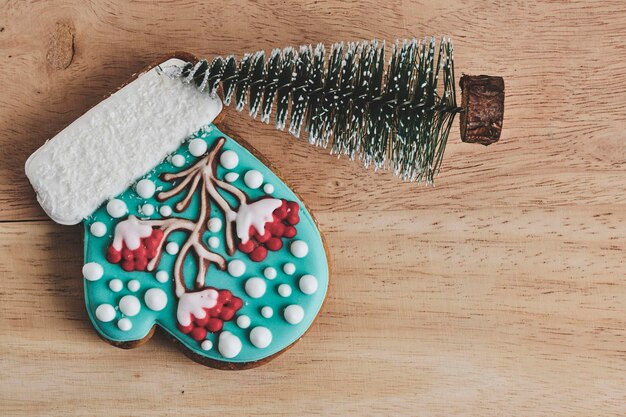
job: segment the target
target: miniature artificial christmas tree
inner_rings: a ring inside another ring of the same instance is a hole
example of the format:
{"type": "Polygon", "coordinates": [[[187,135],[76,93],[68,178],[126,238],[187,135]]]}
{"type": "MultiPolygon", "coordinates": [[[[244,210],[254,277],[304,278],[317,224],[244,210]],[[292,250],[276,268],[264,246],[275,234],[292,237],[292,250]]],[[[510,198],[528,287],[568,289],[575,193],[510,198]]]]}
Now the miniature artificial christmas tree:
{"type": "MultiPolygon", "coordinates": [[[[495,112],[490,120],[485,112],[473,120],[479,129],[484,125],[497,127],[486,134],[467,134],[467,123],[462,123],[463,138],[488,144],[498,140],[502,122],[504,84],[501,78],[481,76],[477,78],[497,81],[487,85],[501,95],[483,100],[486,91],[473,91],[474,99],[469,107],[470,87],[464,95],[465,109],[457,106],[456,98],[452,41],[443,37],[438,48],[434,37],[429,40],[395,42],[387,68],[384,42],[337,43],[332,46],[327,60],[324,44],[301,46],[297,51],[292,48],[274,49],[266,61],[264,51],[244,55],[239,64],[234,56],[187,63],[183,68],[161,69],[169,75],[181,78],[184,83],[195,85],[201,91],[214,96],[221,85],[224,95],[224,103],[228,105],[234,100],[237,111],[243,110],[247,101],[250,115],[255,118],[260,112],[262,122],[269,123],[274,102],[276,107],[276,128],[283,130],[289,118],[289,132],[298,138],[303,126],[310,144],[331,148],[331,153],[361,159],[366,167],[387,168],[406,180],[432,182],[439,171],[448,137],[455,115],[465,111],[488,108],[495,112]]],[[[465,77],[467,86],[478,84],[469,82],[472,77],[465,77]]]]}

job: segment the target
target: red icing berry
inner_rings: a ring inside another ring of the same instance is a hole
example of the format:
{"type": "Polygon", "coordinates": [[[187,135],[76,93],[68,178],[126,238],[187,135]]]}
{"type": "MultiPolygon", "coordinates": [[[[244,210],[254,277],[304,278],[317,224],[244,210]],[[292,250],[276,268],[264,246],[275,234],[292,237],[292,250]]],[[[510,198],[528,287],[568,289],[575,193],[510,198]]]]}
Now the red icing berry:
{"type": "Polygon", "coordinates": [[[135,270],[134,260],[124,260],[121,264],[122,269],[125,271],[130,272],[135,270]]]}
{"type": "Polygon", "coordinates": [[[219,317],[221,319],[224,321],[228,321],[230,320],[234,317],[235,311],[234,309],[227,307],[223,307],[219,317]]]}
{"type": "Polygon", "coordinates": [[[274,237],[281,237],[284,235],[285,225],[283,222],[277,219],[277,220],[272,223],[267,224],[266,228],[271,232],[274,237]]]}
{"type": "Polygon", "coordinates": [[[206,329],[210,332],[214,333],[220,331],[223,327],[223,322],[221,319],[217,318],[211,318],[206,326],[206,329]]]}
{"type": "Polygon", "coordinates": [[[110,246],[107,251],[106,258],[108,262],[113,263],[118,263],[121,261],[122,257],[121,251],[117,251],[113,246],[110,246]]]}
{"type": "Polygon", "coordinates": [[[263,260],[267,257],[267,250],[266,248],[262,246],[258,246],[256,249],[249,254],[250,259],[255,262],[259,262],[263,260]]]}
{"type": "Polygon", "coordinates": [[[194,324],[192,323],[186,326],[184,326],[179,323],[177,327],[182,333],[187,334],[191,332],[194,328],[194,324]]]}
{"type": "Polygon", "coordinates": [[[285,230],[284,237],[291,238],[295,237],[297,232],[296,231],[295,227],[291,226],[287,226],[285,230]]]}
{"type": "Polygon", "coordinates": [[[229,302],[232,298],[233,296],[230,290],[222,290],[218,292],[218,302],[225,303],[229,302]]]}
{"type": "Polygon", "coordinates": [[[146,238],[144,242],[145,244],[146,249],[149,251],[154,249],[158,246],[159,240],[153,238],[153,236],[146,238]]]}
{"type": "Polygon", "coordinates": [[[245,244],[240,242],[238,246],[238,249],[242,252],[247,254],[253,251],[255,247],[255,246],[253,241],[250,238],[245,244]]]}
{"type": "Polygon", "coordinates": [[[286,221],[291,225],[295,225],[299,223],[299,217],[298,215],[294,213],[291,213],[287,216],[286,221]]]}
{"type": "Polygon", "coordinates": [[[243,301],[239,298],[237,297],[233,297],[227,305],[230,309],[231,308],[236,311],[240,309],[243,305],[243,301]]]}
{"type": "Polygon", "coordinates": [[[209,314],[207,314],[202,318],[200,318],[194,317],[194,322],[197,326],[204,327],[207,325],[210,318],[209,314]]]}
{"type": "Polygon", "coordinates": [[[288,214],[286,205],[283,205],[275,210],[274,213],[274,214],[279,220],[283,220],[288,214]]]}
{"type": "Polygon", "coordinates": [[[295,202],[292,202],[290,201],[286,203],[287,205],[288,210],[292,213],[298,214],[300,206],[295,202]]]}
{"type": "Polygon", "coordinates": [[[280,238],[274,237],[273,237],[267,241],[266,246],[269,250],[276,251],[280,250],[282,248],[283,244],[280,238]]]}
{"type": "Polygon", "coordinates": [[[193,339],[197,341],[201,341],[204,340],[207,334],[207,330],[203,327],[195,327],[190,333],[190,335],[193,339]]]}
{"type": "Polygon", "coordinates": [[[140,246],[133,250],[129,249],[123,241],[121,250],[115,249],[112,245],[107,249],[106,258],[108,262],[115,264],[121,264],[122,269],[128,272],[133,271],[142,271],[146,270],[149,261],[157,256],[157,250],[163,238],[163,231],[159,229],[153,229],[152,234],[145,238],[140,239],[140,246]]]}

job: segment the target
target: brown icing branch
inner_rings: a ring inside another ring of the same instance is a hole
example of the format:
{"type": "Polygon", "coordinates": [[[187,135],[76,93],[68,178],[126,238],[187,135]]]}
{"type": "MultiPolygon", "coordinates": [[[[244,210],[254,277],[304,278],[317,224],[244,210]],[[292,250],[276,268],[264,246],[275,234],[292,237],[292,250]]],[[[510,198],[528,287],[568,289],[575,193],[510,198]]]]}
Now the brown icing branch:
{"type": "Polygon", "coordinates": [[[206,230],[206,223],[211,210],[208,210],[209,203],[203,186],[200,193],[200,212],[197,223],[195,223],[194,229],[190,232],[187,239],[180,249],[175,262],[174,269],[174,273],[176,285],[176,293],[179,297],[185,293],[185,286],[183,273],[184,261],[192,249],[194,251],[198,262],[198,269],[195,281],[195,287],[200,288],[204,287],[205,279],[208,268],[211,263],[215,263],[219,269],[224,270],[226,267],[226,261],[222,256],[211,251],[207,248],[202,240],[202,236],[206,230]]]}
{"type": "MultiPolygon", "coordinates": [[[[185,170],[174,173],[166,173],[161,176],[162,180],[169,182],[182,179],[180,182],[167,191],[160,192],[157,196],[157,201],[166,201],[187,191],[182,200],[175,204],[174,209],[178,213],[182,212],[188,208],[195,193],[200,189],[200,204],[198,217],[195,221],[178,217],[159,220],[140,220],[141,224],[160,228],[163,232],[163,236],[157,248],[157,255],[148,263],[147,271],[154,271],[160,262],[168,236],[175,231],[183,231],[188,232],[187,238],[180,248],[176,258],[173,271],[175,286],[175,293],[179,297],[187,291],[184,274],[184,262],[191,253],[195,254],[198,264],[198,269],[195,280],[195,289],[204,287],[206,274],[211,263],[215,264],[220,270],[225,270],[227,261],[220,255],[210,250],[202,240],[203,235],[206,230],[210,215],[210,201],[207,194],[206,180],[215,181],[215,165],[216,157],[226,140],[222,139],[211,148],[205,156],[192,166],[185,170]],[[210,175],[205,174],[210,171],[210,175]]],[[[232,236],[227,236],[227,241],[232,241],[232,236]]]]}
{"type": "Polygon", "coordinates": [[[168,182],[181,181],[168,190],[160,192],[156,197],[158,201],[166,201],[185,192],[184,197],[174,206],[174,210],[179,213],[185,211],[189,206],[194,195],[199,192],[199,214],[195,221],[178,217],[159,220],[140,220],[141,224],[160,228],[163,232],[163,237],[157,248],[157,255],[148,263],[147,270],[154,271],[158,265],[162,256],[167,237],[174,231],[183,231],[188,232],[187,238],[179,250],[174,266],[175,294],[179,297],[187,291],[183,270],[186,258],[193,252],[198,262],[198,269],[195,280],[194,288],[199,289],[204,287],[207,272],[212,262],[221,270],[226,269],[226,260],[220,255],[210,250],[202,240],[204,233],[207,229],[210,218],[210,205],[213,201],[224,214],[225,223],[224,232],[226,250],[229,255],[235,254],[235,222],[238,212],[223,196],[219,190],[223,190],[236,198],[240,206],[248,203],[248,196],[238,188],[217,178],[217,157],[225,142],[225,138],[221,136],[200,160],[190,167],[180,172],[161,174],[161,180],[168,182]]]}

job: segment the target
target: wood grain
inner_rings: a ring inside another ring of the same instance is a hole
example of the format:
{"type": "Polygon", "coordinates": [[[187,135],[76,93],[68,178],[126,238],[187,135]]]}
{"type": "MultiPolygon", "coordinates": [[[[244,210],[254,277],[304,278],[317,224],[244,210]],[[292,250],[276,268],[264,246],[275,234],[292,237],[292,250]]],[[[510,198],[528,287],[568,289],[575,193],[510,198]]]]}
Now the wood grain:
{"type": "Polygon", "coordinates": [[[616,416],[626,414],[626,66],[626,11],[622,1],[352,1],[158,2],[112,0],[95,2],[61,1],[32,2],[4,1],[0,10],[0,246],[0,415],[15,416],[171,415],[188,411],[190,415],[467,416],[616,416]],[[137,351],[119,351],[98,339],[85,314],[80,275],[82,248],[80,227],[64,227],[51,223],[40,210],[22,170],[28,155],[132,74],[168,51],[185,50],[206,57],[322,41],[405,38],[433,34],[453,37],[457,73],[502,75],[506,84],[505,120],[500,143],[487,147],[461,143],[455,126],[436,188],[403,183],[387,174],[363,170],[357,163],[333,158],[229,108],[224,128],[246,139],[279,168],[315,213],[327,238],[334,266],[330,297],[317,323],[298,345],[267,366],[239,373],[219,372],[192,363],[159,336],[137,351]],[[67,69],[47,63],[58,26],[72,28],[74,53],[67,69]]]}

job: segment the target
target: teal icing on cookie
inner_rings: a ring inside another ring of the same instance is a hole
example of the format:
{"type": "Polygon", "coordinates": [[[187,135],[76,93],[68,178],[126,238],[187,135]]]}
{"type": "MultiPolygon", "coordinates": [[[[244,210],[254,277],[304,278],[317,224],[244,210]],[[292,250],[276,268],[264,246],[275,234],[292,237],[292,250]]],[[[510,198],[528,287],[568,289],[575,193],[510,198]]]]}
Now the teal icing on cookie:
{"type": "Polygon", "coordinates": [[[328,264],[321,237],[311,216],[297,196],[267,167],[242,146],[222,133],[213,124],[195,134],[173,154],[121,194],[105,203],[83,222],[85,231],[84,266],[83,270],[87,310],[95,328],[105,338],[114,342],[127,342],[145,338],[155,323],[173,336],[194,353],[213,360],[238,363],[258,361],[281,351],[299,339],[314,321],[323,303],[328,287],[328,264]],[[137,270],[128,272],[121,268],[122,263],[111,263],[105,258],[110,246],[135,245],[132,239],[145,239],[153,231],[141,221],[182,218],[190,228],[201,214],[201,191],[194,192],[185,211],[177,212],[176,205],[186,197],[188,188],[164,201],[157,200],[158,193],[170,191],[184,180],[164,181],[161,174],[183,171],[195,165],[221,138],[225,138],[216,166],[216,177],[221,185],[216,188],[226,203],[232,207],[242,208],[237,196],[225,191],[230,186],[244,192],[250,204],[239,212],[239,220],[232,222],[235,247],[249,238],[241,231],[258,223],[259,215],[253,212],[270,213],[284,200],[297,203],[299,207],[299,221],[295,226],[297,233],[293,238],[282,237],[282,249],[276,251],[268,250],[264,260],[255,262],[238,248],[232,255],[228,254],[225,236],[229,221],[214,199],[206,199],[211,202],[206,208],[210,218],[201,233],[202,246],[225,260],[224,271],[211,262],[206,271],[204,287],[194,288],[200,264],[194,254],[184,257],[180,276],[184,277],[184,286],[174,284],[175,264],[191,232],[183,228],[169,233],[163,246],[162,257],[153,271],[137,270]],[[207,334],[206,339],[196,340],[181,330],[180,315],[201,304],[209,308],[216,293],[206,288],[230,291],[244,303],[231,320],[225,320],[221,331],[207,334]],[[196,298],[179,310],[179,298],[196,298]],[[133,215],[144,226],[132,228],[133,215]],[[115,234],[116,226],[125,221],[124,225],[115,234]],[[272,197],[267,200],[258,200],[262,197],[272,197]]]}

